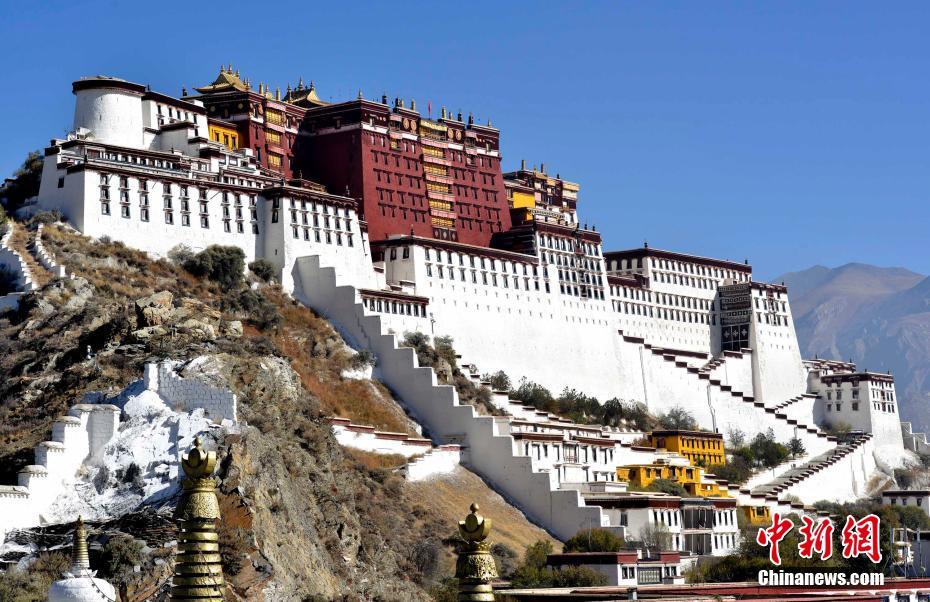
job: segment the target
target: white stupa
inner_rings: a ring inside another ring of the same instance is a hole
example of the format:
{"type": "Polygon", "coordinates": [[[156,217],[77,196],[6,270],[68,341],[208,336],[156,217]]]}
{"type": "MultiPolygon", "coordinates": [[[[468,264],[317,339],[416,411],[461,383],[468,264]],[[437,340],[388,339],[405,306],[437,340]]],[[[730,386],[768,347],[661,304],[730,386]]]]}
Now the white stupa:
{"type": "Polygon", "coordinates": [[[49,589],[48,596],[49,602],[115,602],[118,598],[112,585],[101,579],[95,578],[95,572],[90,569],[85,530],[83,520],[79,517],[75,528],[72,555],[72,565],[70,571],[63,573],[63,579],[54,582],[49,589]]]}

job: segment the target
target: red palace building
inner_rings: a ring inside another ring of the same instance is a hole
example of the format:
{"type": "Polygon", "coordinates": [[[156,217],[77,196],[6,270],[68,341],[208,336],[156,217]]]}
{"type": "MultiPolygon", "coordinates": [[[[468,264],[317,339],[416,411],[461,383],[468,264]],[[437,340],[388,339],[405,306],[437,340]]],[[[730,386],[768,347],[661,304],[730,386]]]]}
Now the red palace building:
{"type": "Polygon", "coordinates": [[[214,83],[196,89],[198,95],[184,97],[204,102],[210,126],[210,138],[217,141],[234,140],[238,148],[250,148],[258,164],[285,179],[299,178],[321,183],[329,192],[355,198],[371,242],[397,235],[412,235],[472,245],[534,253],[532,234],[546,223],[560,235],[599,246],[600,235],[579,227],[575,219],[578,185],[546,174],[544,168],[502,173],[499,130],[450,113],[443,107],[437,120],[418,113],[414,100],[409,107],[399,98],[389,105],[386,96],[377,101],[361,98],[332,104],[318,98],[314,86],[301,83],[273,93],[262,83],[256,92],[232,67],[223,68],[214,83]]]}

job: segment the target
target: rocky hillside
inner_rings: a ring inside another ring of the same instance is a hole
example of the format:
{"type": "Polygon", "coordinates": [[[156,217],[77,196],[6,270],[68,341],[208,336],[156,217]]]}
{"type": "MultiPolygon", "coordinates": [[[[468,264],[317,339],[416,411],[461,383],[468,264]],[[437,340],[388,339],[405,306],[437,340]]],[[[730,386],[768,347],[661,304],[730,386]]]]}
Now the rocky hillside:
{"type": "MultiPolygon", "coordinates": [[[[423,556],[455,531],[453,520],[422,502],[424,495],[390,470],[346,453],[336,442],[324,417],[337,414],[393,431],[411,431],[413,426],[381,383],[342,376],[352,365],[354,353],[327,322],[290,300],[275,285],[258,282],[222,284],[196,277],[168,260],[155,261],[118,243],[94,242],[61,227],[46,228],[45,244],[77,277],[52,281],[40,290],[26,296],[18,312],[0,317],[0,482],[12,483],[19,468],[32,462],[32,446],[47,438],[53,420],[84,394],[95,390],[114,395],[140,376],[144,362],[165,358],[183,361],[201,357],[183,376],[201,378],[232,389],[239,397],[240,433],[220,437],[221,540],[231,599],[280,600],[347,599],[410,600],[429,599],[428,591],[450,568],[423,556]]],[[[163,589],[172,556],[162,545],[171,541],[170,501],[167,508],[136,508],[121,524],[119,518],[91,527],[103,574],[119,584],[124,601],[142,600],[163,589]],[[128,543],[118,550],[138,571],[118,572],[112,548],[123,537],[128,543]],[[134,515],[146,516],[147,529],[135,528],[134,515]]],[[[39,529],[21,537],[61,546],[61,538],[39,529]]],[[[49,579],[55,564],[44,554],[35,579],[49,579]]],[[[511,530],[532,529],[518,513],[510,512],[511,530]]],[[[33,583],[13,586],[26,600],[39,599],[26,592],[42,588],[33,583]]],[[[0,593],[11,583],[0,578],[0,593]]]]}
{"type": "Polygon", "coordinates": [[[930,430],[930,278],[901,268],[883,268],[854,262],[834,269],[818,266],[800,272],[788,273],[774,281],[787,283],[803,356],[854,360],[860,367],[876,371],[892,371],[895,376],[903,419],[913,421],[918,430],[930,430]]]}

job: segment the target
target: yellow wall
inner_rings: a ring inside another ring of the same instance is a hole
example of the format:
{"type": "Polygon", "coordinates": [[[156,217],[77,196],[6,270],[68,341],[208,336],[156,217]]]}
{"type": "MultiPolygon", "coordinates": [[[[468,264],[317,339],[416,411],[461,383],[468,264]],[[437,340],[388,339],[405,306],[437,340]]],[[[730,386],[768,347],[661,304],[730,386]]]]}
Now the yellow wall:
{"type": "Polygon", "coordinates": [[[535,208],[535,198],[534,194],[517,191],[514,191],[512,196],[513,208],[535,208]]]}
{"type": "Polygon", "coordinates": [[[638,488],[647,488],[658,478],[675,481],[682,485],[689,494],[704,497],[729,497],[716,483],[703,483],[703,469],[695,466],[677,466],[661,464],[653,465],[634,465],[618,467],[616,471],[618,480],[627,482],[638,488]]]}
{"type": "Polygon", "coordinates": [[[660,436],[650,435],[651,444],[655,447],[676,452],[688,458],[693,465],[697,464],[699,460],[703,460],[703,466],[722,465],[726,463],[724,446],[722,439],[713,437],[704,437],[696,433],[682,433],[678,434],[660,436]]]}
{"type": "Polygon", "coordinates": [[[771,524],[770,508],[766,506],[740,506],[740,509],[743,513],[749,525],[756,526],[767,526],[771,524]]]}
{"type": "Polygon", "coordinates": [[[223,127],[217,125],[211,124],[208,126],[209,132],[209,137],[211,141],[220,143],[226,146],[232,150],[238,149],[239,135],[235,129],[223,127]]]}

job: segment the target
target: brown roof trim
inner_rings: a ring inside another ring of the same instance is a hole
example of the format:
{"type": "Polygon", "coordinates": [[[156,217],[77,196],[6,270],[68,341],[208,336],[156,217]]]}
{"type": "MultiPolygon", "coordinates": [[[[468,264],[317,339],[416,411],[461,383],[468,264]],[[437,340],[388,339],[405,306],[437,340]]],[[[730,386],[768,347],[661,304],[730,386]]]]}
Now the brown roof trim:
{"type": "Polygon", "coordinates": [[[583,498],[587,506],[599,506],[603,508],[638,509],[661,508],[677,509],[681,507],[682,499],[676,496],[656,496],[622,495],[613,496],[607,495],[594,496],[586,495],[583,498]]]}
{"type": "Polygon", "coordinates": [[[751,289],[768,291],[786,294],[787,292],[787,287],[783,285],[777,284],[773,284],[765,283],[754,280],[750,282],[751,289]]]}
{"type": "Polygon", "coordinates": [[[557,566],[568,565],[621,565],[636,564],[639,560],[637,551],[631,551],[609,552],[580,552],[548,554],[546,562],[549,565],[557,566]]]}
{"type": "Polygon", "coordinates": [[[894,377],[890,374],[867,372],[853,372],[851,373],[837,373],[820,376],[821,381],[826,382],[843,382],[855,380],[860,381],[865,381],[894,382],[894,377]]]}
{"type": "Polygon", "coordinates": [[[351,198],[320,191],[292,186],[286,184],[282,185],[269,186],[261,190],[262,194],[268,198],[272,198],[275,196],[290,196],[309,199],[311,198],[348,208],[357,209],[357,201],[351,198]]]}
{"type": "Polygon", "coordinates": [[[389,291],[361,288],[360,287],[359,292],[362,296],[377,297],[395,300],[408,301],[425,304],[429,304],[429,298],[395,291],[389,291]]]}
{"type": "Polygon", "coordinates": [[[117,78],[113,78],[101,76],[78,79],[72,83],[72,92],[75,93],[86,90],[111,88],[118,89],[137,94],[144,95],[146,92],[146,86],[117,78]]]}
{"type": "Polygon", "coordinates": [[[723,434],[711,432],[667,429],[663,430],[652,431],[651,436],[671,436],[680,435],[698,438],[723,439],[723,434]]]}
{"type": "Polygon", "coordinates": [[[591,230],[586,230],[577,225],[573,227],[542,221],[533,220],[530,224],[526,224],[526,226],[534,226],[539,232],[547,232],[562,236],[574,237],[577,236],[586,241],[596,244],[600,244],[602,240],[600,235],[597,231],[591,230]]]}
{"type": "Polygon", "coordinates": [[[160,131],[167,131],[179,129],[184,129],[195,128],[198,126],[196,124],[190,121],[177,121],[160,126],[160,131]]]}
{"type": "Polygon", "coordinates": [[[158,101],[178,107],[180,107],[193,112],[206,115],[206,111],[205,107],[161,93],[155,91],[147,90],[143,96],[143,100],[153,100],[158,101]]]}
{"type": "Polygon", "coordinates": [[[747,273],[751,273],[752,269],[750,265],[728,260],[718,259],[647,247],[616,251],[608,251],[604,253],[605,259],[609,261],[616,259],[641,258],[653,257],[713,266],[747,273]]]}
{"type": "Polygon", "coordinates": [[[562,442],[564,438],[562,434],[554,433],[549,433],[527,432],[516,431],[509,434],[515,439],[518,439],[531,441],[550,442],[562,442]]]}

